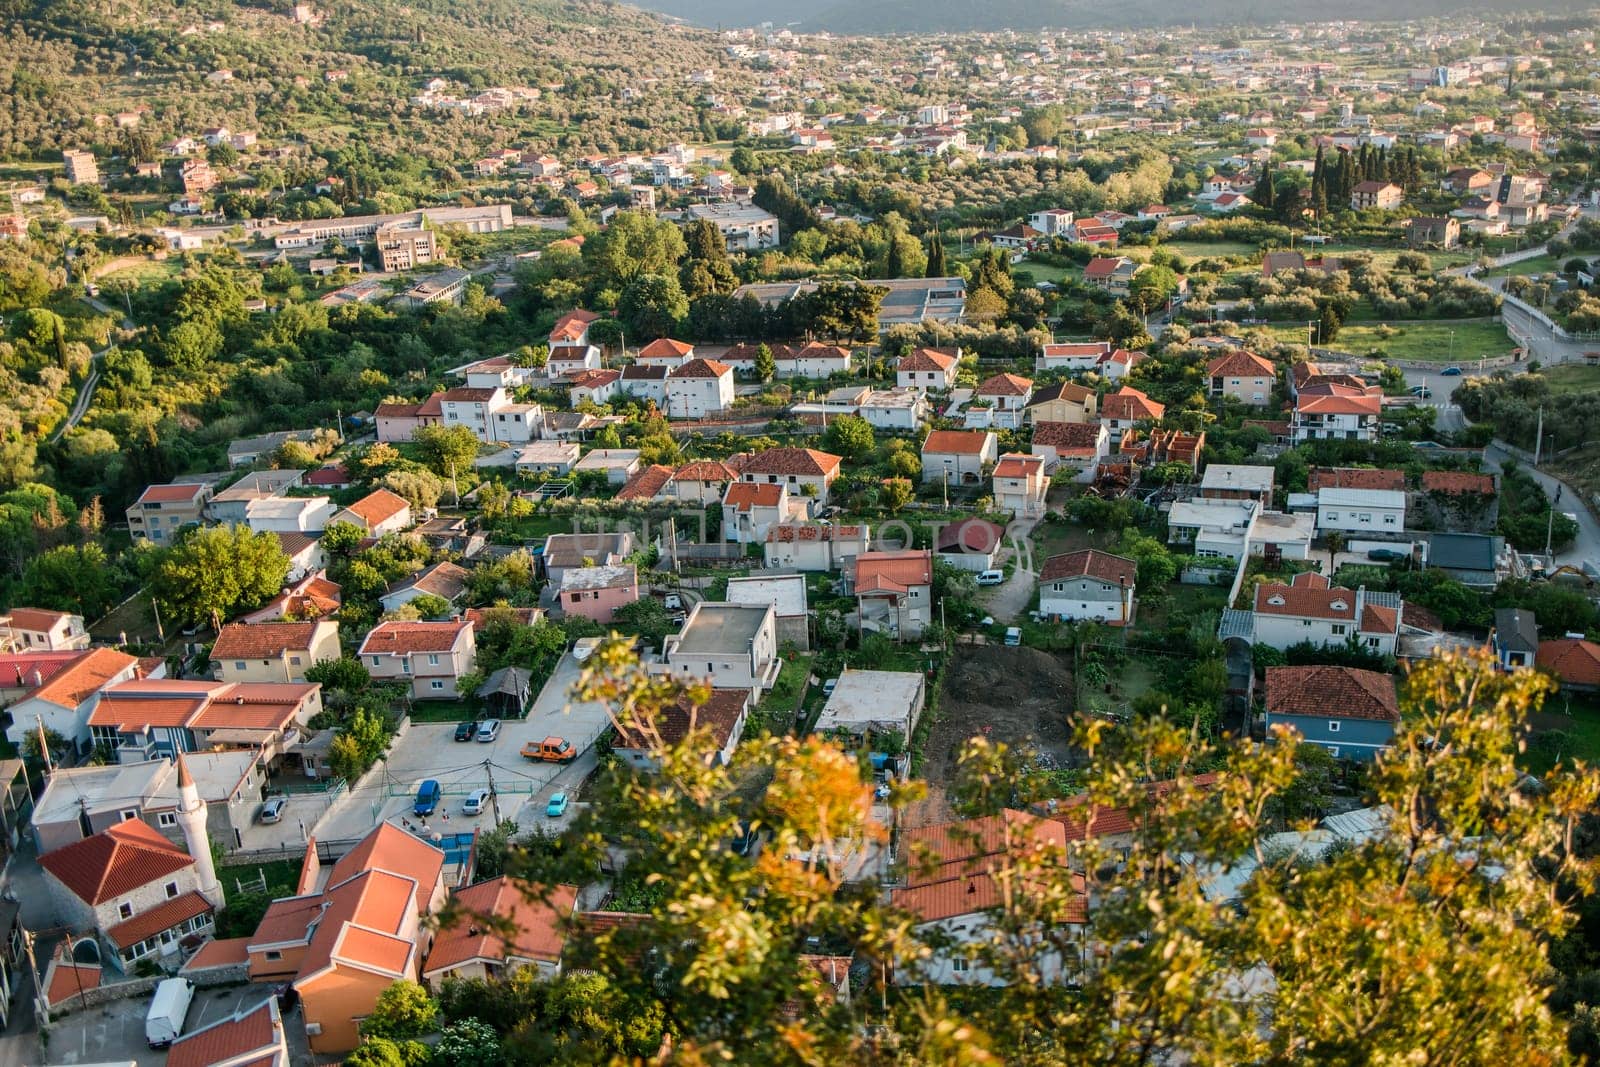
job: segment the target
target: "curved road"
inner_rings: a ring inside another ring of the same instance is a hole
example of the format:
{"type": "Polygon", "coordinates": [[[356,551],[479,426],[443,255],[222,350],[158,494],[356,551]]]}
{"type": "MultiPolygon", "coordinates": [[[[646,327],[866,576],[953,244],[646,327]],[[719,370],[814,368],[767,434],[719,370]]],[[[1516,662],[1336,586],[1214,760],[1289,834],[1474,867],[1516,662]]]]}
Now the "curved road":
{"type": "MultiPolygon", "coordinates": [[[[95,391],[101,379],[100,366],[103,357],[110,348],[116,346],[114,342],[92,354],[89,372],[77,395],[66,419],[50,434],[49,441],[55,443],[77,425],[87,413],[92,403],[95,391]]],[[[79,298],[101,313],[116,316],[118,312],[96,298],[85,295],[79,298]]],[[[123,330],[130,330],[135,327],[130,319],[124,317],[120,320],[123,330]]]]}

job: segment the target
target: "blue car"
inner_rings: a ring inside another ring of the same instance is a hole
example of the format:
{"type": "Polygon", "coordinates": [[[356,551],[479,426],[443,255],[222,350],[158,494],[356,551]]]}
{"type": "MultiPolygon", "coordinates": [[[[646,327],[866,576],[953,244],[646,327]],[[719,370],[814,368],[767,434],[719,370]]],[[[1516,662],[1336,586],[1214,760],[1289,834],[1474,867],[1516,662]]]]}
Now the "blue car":
{"type": "Polygon", "coordinates": [[[547,804],[546,816],[552,818],[558,818],[565,814],[569,801],[567,794],[563,792],[553,794],[547,804]]]}
{"type": "Polygon", "coordinates": [[[423,781],[420,786],[413,807],[413,813],[419,817],[425,817],[434,813],[439,805],[442,792],[441,787],[437,780],[429,779],[423,781]]]}
{"type": "Polygon", "coordinates": [[[1464,373],[1461,368],[1456,366],[1452,366],[1446,368],[1440,372],[1442,376],[1460,376],[1464,373]]]}

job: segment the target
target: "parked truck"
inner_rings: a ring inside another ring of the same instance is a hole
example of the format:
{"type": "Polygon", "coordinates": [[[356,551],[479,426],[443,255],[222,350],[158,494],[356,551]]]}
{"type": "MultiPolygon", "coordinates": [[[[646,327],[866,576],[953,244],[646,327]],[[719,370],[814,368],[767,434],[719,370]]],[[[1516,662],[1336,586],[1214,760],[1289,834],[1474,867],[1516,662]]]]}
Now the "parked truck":
{"type": "Polygon", "coordinates": [[[545,762],[572,763],[578,754],[570,742],[558,736],[550,736],[541,741],[531,741],[525,744],[521,750],[522,756],[530,760],[545,762]]]}
{"type": "Polygon", "coordinates": [[[145,1025],[148,1046],[154,1049],[168,1048],[182,1033],[185,1019],[194,995],[194,986],[185,978],[169,978],[159,983],[152,998],[145,1025]]]}

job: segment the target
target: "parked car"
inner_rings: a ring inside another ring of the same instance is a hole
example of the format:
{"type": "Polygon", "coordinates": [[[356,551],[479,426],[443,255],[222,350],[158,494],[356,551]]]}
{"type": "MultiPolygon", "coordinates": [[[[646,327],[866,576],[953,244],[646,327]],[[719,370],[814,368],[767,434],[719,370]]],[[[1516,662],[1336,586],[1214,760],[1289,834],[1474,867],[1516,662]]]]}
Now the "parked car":
{"type": "Polygon", "coordinates": [[[520,752],[523,757],[532,760],[546,762],[570,763],[576,758],[577,752],[570,742],[558,736],[550,736],[541,741],[531,741],[524,745],[520,752]]]}
{"type": "Polygon", "coordinates": [[[462,807],[463,814],[470,815],[480,814],[488,803],[490,792],[487,788],[480,788],[473,791],[465,800],[462,807]]]}
{"type": "Polygon", "coordinates": [[[1368,559],[1377,562],[1395,562],[1404,560],[1408,558],[1408,553],[1400,550],[1381,548],[1367,551],[1368,559]]]}
{"type": "Polygon", "coordinates": [[[1459,366],[1451,366],[1445,368],[1440,372],[1442,376],[1460,376],[1464,373],[1459,366]]]}
{"type": "Polygon", "coordinates": [[[559,792],[552,795],[547,805],[545,813],[548,818],[559,818],[565,814],[569,803],[568,795],[564,792],[559,792]]]}
{"type": "Polygon", "coordinates": [[[683,603],[680,595],[675,593],[668,593],[664,598],[663,605],[666,610],[670,612],[675,612],[683,609],[683,603]]]}
{"type": "Polygon", "coordinates": [[[497,718],[491,718],[483,721],[479,724],[476,734],[476,740],[481,743],[489,743],[497,740],[501,727],[501,720],[497,718]]]}
{"type": "Polygon", "coordinates": [[[825,698],[833,695],[838,683],[838,678],[829,678],[822,683],[822,692],[825,698]]]}
{"type": "Polygon", "coordinates": [[[1006,629],[1004,637],[1004,645],[1010,647],[1020,646],[1022,634],[1019,627],[1012,626],[1006,629]]]}
{"type": "Polygon", "coordinates": [[[454,733],[454,740],[458,742],[467,742],[473,739],[477,732],[479,723],[475,720],[468,720],[458,723],[454,733]]]}
{"type": "Polygon", "coordinates": [[[283,816],[287,803],[287,797],[278,796],[270,798],[263,804],[258,816],[258,821],[264,824],[274,824],[280,822],[283,816]]]}
{"type": "Polygon", "coordinates": [[[980,586],[995,586],[1003,584],[1005,580],[1004,572],[1000,570],[991,569],[980,572],[976,579],[976,584],[980,586]]]}
{"type": "Polygon", "coordinates": [[[421,782],[413,807],[413,814],[419,817],[425,817],[432,814],[437,810],[442,794],[442,790],[439,781],[432,779],[428,779],[421,782]]]}

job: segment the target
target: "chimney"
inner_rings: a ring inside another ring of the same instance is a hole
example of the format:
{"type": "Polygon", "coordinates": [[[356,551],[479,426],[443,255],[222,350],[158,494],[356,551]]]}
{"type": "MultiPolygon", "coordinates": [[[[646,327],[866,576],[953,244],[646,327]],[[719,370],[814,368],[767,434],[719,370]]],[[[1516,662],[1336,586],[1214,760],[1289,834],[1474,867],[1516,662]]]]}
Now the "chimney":
{"type": "Polygon", "coordinates": [[[43,680],[42,673],[39,669],[35,668],[32,674],[31,678],[33,686],[36,687],[42,685],[43,680]]]}
{"type": "Polygon", "coordinates": [[[1362,585],[1357,588],[1354,622],[1358,630],[1361,624],[1365,603],[1365,587],[1362,585]]]}

